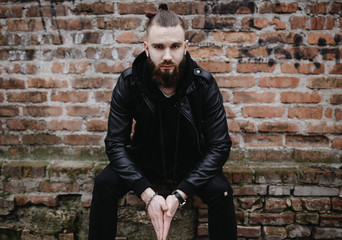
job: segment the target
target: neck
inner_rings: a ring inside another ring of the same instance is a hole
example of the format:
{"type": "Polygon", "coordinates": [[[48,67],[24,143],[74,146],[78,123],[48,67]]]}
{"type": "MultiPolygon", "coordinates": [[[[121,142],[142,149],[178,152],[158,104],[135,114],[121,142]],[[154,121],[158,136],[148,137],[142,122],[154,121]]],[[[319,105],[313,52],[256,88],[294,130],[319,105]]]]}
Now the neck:
{"type": "Polygon", "coordinates": [[[174,95],[176,91],[176,87],[166,88],[161,86],[159,87],[162,92],[163,92],[165,96],[170,97],[174,95]]]}

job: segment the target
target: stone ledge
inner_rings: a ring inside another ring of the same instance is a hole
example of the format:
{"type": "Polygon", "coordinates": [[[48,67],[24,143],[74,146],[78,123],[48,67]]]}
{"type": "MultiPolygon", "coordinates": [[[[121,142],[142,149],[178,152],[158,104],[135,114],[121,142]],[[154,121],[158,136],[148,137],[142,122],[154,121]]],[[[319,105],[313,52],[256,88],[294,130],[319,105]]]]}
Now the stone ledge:
{"type": "MultiPolygon", "coordinates": [[[[341,238],[342,218],[342,170],[340,164],[295,164],[289,165],[276,163],[272,164],[244,165],[230,162],[224,166],[224,172],[232,184],[238,224],[238,234],[240,238],[268,239],[270,237],[279,239],[286,238],[306,238],[317,239],[328,238],[331,234],[336,238],[341,238]]],[[[88,216],[92,195],[93,180],[97,173],[106,166],[107,162],[65,161],[19,161],[1,160],[0,165],[0,220],[4,223],[0,228],[0,237],[17,236],[22,239],[86,239],[88,222],[88,216]],[[45,228],[37,228],[42,221],[56,223],[45,228]]],[[[144,203],[131,191],[119,202],[119,226],[121,239],[146,239],[153,237],[154,233],[144,209],[144,203]],[[143,235],[138,236],[137,231],[142,228],[147,230],[143,235]]],[[[174,222],[172,234],[177,235],[177,230],[184,228],[181,222],[186,222],[183,239],[206,239],[208,235],[208,213],[207,206],[197,197],[193,197],[179,214],[174,222]]]]}

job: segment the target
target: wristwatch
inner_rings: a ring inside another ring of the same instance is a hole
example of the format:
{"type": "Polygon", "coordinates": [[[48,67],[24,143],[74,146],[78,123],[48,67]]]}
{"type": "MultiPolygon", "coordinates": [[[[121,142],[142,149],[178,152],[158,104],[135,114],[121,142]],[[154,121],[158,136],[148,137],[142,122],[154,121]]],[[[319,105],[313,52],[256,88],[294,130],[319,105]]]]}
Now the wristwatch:
{"type": "Polygon", "coordinates": [[[174,194],[175,196],[178,200],[180,204],[178,205],[181,207],[186,204],[186,200],[183,198],[179,192],[175,190],[175,191],[172,192],[173,196],[174,194]]]}

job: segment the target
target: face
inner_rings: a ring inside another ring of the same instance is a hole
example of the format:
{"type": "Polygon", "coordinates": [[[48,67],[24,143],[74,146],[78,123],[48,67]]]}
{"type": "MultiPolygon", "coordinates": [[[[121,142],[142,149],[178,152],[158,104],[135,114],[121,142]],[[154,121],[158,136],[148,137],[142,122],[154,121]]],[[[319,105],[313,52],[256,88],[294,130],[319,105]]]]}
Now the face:
{"type": "Polygon", "coordinates": [[[162,73],[167,73],[171,74],[178,67],[182,61],[186,53],[188,46],[188,40],[185,41],[184,31],[180,25],[173,27],[163,27],[156,25],[151,25],[149,32],[146,43],[144,41],[144,47],[146,54],[157,68],[159,68],[162,73]]]}

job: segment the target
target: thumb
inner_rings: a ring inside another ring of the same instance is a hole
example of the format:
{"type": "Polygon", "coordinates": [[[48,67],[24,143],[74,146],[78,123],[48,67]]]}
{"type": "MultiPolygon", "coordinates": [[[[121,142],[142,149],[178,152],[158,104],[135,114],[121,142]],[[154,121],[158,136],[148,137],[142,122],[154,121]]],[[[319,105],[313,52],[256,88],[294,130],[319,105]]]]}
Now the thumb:
{"type": "Polygon", "coordinates": [[[161,207],[164,212],[168,211],[168,209],[169,209],[167,204],[165,203],[164,202],[161,206],[161,207]]]}

